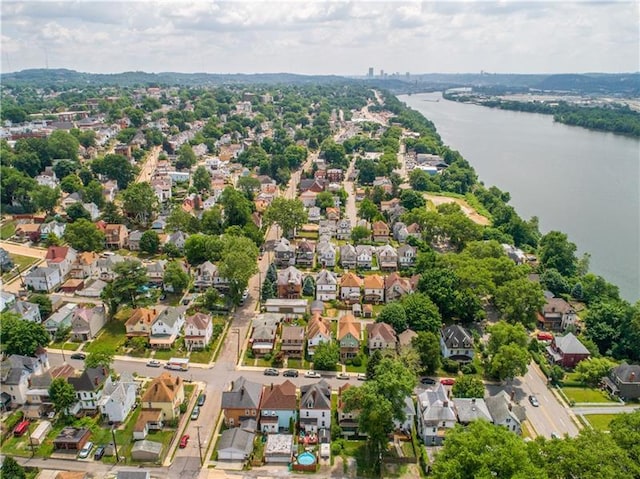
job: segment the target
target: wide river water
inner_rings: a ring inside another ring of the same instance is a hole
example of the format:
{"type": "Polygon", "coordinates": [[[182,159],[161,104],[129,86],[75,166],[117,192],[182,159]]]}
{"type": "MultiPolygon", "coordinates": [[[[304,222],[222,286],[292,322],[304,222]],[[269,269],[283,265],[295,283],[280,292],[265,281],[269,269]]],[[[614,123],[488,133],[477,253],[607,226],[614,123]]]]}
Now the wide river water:
{"type": "Polygon", "coordinates": [[[402,95],[398,98],[433,122],[445,143],[462,154],[474,167],[481,181],[488,186],[494,185],[511,194],[511,203],[525,220],[538,215],[542,234],[554,230],[564,231],[577,246],[579,254],[586,252],[591,255],[590,270],[619,286],[622,297],[633,302],[640,299],[640,140],[556,123],[552,116],[495,109],[443,100],[440,93],[402,95]]]}

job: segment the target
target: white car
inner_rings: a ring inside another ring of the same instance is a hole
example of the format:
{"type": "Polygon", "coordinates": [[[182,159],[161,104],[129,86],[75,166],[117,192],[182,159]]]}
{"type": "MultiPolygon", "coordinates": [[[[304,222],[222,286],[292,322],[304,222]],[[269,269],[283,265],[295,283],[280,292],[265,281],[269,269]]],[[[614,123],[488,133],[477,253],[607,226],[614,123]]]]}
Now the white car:
{"type": "Polygon", "coordinates": [[[93,443],[90,441],[88,441],[81,450],[78,456],[79,458],[83,458],[83,459],[88,457],[93,447],[93,443]]]}
{"type": "Polygon", "coordinates": [[[321,378],[321,374],[316,371],[311,370],[306,372],[305,371],[304,377],[309,378],[321,378]]]}

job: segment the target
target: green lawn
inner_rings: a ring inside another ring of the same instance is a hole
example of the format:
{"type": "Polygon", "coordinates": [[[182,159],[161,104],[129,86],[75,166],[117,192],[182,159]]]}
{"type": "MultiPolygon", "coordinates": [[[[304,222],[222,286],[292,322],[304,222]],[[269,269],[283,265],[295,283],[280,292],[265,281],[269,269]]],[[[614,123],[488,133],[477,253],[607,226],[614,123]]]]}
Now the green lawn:
{"type": "Polygon", "coordinates": [[[123,346],[126,340],[126,330],[124,322],[113,319],[106,323],[99,336],[91,342],[85,346],[84,351],[89,352],[93,352],[102,348],[106,347],[113,350],[117,353],[121,353],[123,352],[118,350],[123,346]]]}
{"type": "Polygon", "coordinates": [[[58,342],[52,342],[49,346],[50,348],[55,349],[62,349],[70,351],[75,351],[79,348],[80,344],[81,343],[65,342],[62,343],[58,342]]]}
{"type": "Polygon", "coordinates": [[[13,236],[15,232],[16,226],[14,221],[8,221],[4,223],[3,223],[1,227],[0,228],[0,239],[4,240],[8,239],[12,236],[13,236]]]}
{"type": "Polygon", "coordinates": [[[178,338],[171,349],[159,349],[155,351],[154,358],[156,359],[163,360],[167,360],[174,357],[178,357],[182,358],[187,356],[188,351],[184,347],[184,338],[178,338]]]}
{"type": "Polygon", "coordinates": [[[287,362],[287,368],[292,369],[309,369],[310,367],[310,363],[305,360],[297,359],[288,359],[287,362]]]}
{"type": "Polygon", "coordinates": [[[584,415],[585,419],[589,422],[594,429],[604,431],[609,431],[609,425],[612,419],[613,419],[617,416],[614,414],[592,414],[588,415],[584,415]]]}
{"type": "Polygon", "coordinates": [[[569,400],[578,403],[607,403],[612,402],[603,391],[597,389],[578,387],[563,387],[562,390],[569,400]]]}
{"type": "Polygon", "coordinates": [[[9,254],[14,264],[14,268],[10,271],[2,275],[2,278],[5,280],[12,278],[16,276],[18,272],[22,272],[30,266],[37,262],[39,260],[36,258],[30,257],[14,254],[9,254]]]}

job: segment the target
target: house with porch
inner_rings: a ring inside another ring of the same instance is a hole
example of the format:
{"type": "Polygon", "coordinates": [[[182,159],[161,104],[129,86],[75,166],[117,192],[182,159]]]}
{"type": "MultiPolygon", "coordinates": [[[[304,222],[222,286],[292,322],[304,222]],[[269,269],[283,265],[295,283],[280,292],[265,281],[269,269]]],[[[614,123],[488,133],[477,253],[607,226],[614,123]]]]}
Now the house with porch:
{"type": "Polygon", "coordinates": [[[91,307],[87,306],[79,305],[73,312],[71,320],[71,340],[84,342],[95,338],[98,333],[106,323],[107,317],[104,305],[91,307]]]}
{"type": "Polygon", "coordinates": [[[345,272],[340,279],[340,299],[345,302],[352,303],[360,302],[361,290],[363,283],[362,279],[354,273],[350,272],[345,272]]]}
{"type": "Polygon", "coordinates": [[[286,433],[291,431],[291,427],[296,423],[298,410],[296,385],[287,379],[284,383],[276,385],[272,384],[264,386],[259,407],[260,411],[260,430],[264,433],[286,433]]]}
{"type": "Polygon", "coordinates": [[[640,398],[640,365],[631,365],[625,362],[612,369],[609,375],[603,378],[602,383],[605,389],[624,400],[632,400],[640,398]]]}
{"type": "Polygon", "coordinates": [[[400,276],[398,273],[394,272],[384,277],[385,301],[388,303],[399,299],[405,295],[413,292],[413,287],[409,278],[400,276]]]}
{"type": "Polygon", "coordinates": [[[363,301],[368,303],[372,303],[376,304],[384,302],[384,294],[385,290],[384,279],[381,275],[373,274],[375,275],[368,275],[364,277],[363,284],[364,290],[363,301]]]}
{"type": "Polygon", "coordinates": [[[290,358],[302,358],[304,352],[305,334],[305,329],[301,326],[282,326],[281,343],[281,352],[290,358]]]}
{"type": "Polygon", "coordinates": [[[5,402],[4,398],[8,396],[7,401],[10,405],[15,406],[23,405],[27,400],[31,377],[44,374],[49,367],[48,359],[45,350],[39,350],[34,357],[31,357],[13,354],[0,363],[0,392],[3,396],[3,403],[5,402]]]}
{"type": "Polygon", "coordinates": [[[351,222],[349,218],[345,217],[337,221],[336,228],[336,238],[339,240],[350,240],[352,231],[351,222]]]}
{"type": "Polygon", "coordinates": [[[137,308],[133,310],[131,315],[125,323],[126,333],[127,338],[143,336],[141,337],[149,337],[151,333],[151,329],[153,324],[160,313],[159,309],[153,308],[137,308]]]}
{"type": "Polygon", "coordinates": [[[331,331],[329,321],[324,319],[318,314],[313,316],[307,325],[306,333],[307,343],[307,352],[309,356],[313,356],[316,347],[321,343],[326,342],[330,342],[332,338],[331,335],[331,331]]]}
{"type": "Polygon", "coordinates": [[[213,332],[213,323],[210,315],[198,312],[190,316],[186,317],[185,325],[184,340],[186,349],[190,351],[193,350],[203,349],[210,343],[213,332]]]}
{"type": "Polygon", "coordinates": [[[109,374],[108,368],[100,367],[86,368],[79,376],[75,376],[68,378],[67,382],[72,385],[76,393],[77,403],[70,411],[73,414],[77,414],[82,411],[98,411],[98,404],[102,397],[102,392],[103,386],[109,374]]]}
{"type": "Polygon", "coordinates": [[[557,332],[567,331],[568,326],[575,326],[578,318],[576,311],[568,302],[561,298],[557,298],[553,297],[546,300],[546,304],[542,307],[542,313],[538,315],[538,322],[540,329],[548,331],[557,332]]]}
{"type": "Polygon", "coordinates": [[[114,380],[111,376],[107,377],[102,392],[102,397],[98,404],[99,410],[103,417],[110,422],[119,423],[124,422],[135,405],[138,385],[131,374],[124,372],[119,379],[114,380]]]}
{"type": "Polygon", "coordinates": [[[180,412],[180,405],[185,400],[183,379],[179,376],[173,376],[165,371],[150,383],[147,389],[141,398],[141,404],[143,409],[158,409],[162,411],[162,420],[165,421],[179,418],[180,412]]]}
{"type": "Polygon", "coordinates": [[[242,421],[249,419],[258,420],[263,387],[262,384],[250,381],[243,376],[232,382],[230,391],[222,391],[221,408],[223,412],[226,427],[238,427],[242,421]]]}
{"type": "Polygon", "coordinates": [[[369,245],[357,245],[355,249],[356,249],[356,264],[357,268],[367,269],[371,269],[373,262],[374,248],[369,245]]]}
{"type": "Polygon", "coordinates": [[[358,436],[358,431],[359,411],[357,410],[346,411],[343,397],[343,393],[353,386],[347,383],[338,389],[337,419],[343,436],[346,439],[358,436]]]}
{"type": "Polygon", "coordinates": [[[300,415],[300,429],[304,431],[306,435],[315,434],[320,436],[323,432],[330,431],[332,415],[331,410],[331,386],[324,380],[320,380],[319,382],[301,386],[300,415]]]}
{"type": "Polygon", "coordinates": [[[100,257],[96,252],[83,252],[82,253],[78,253],[72,265],[70,273],[71,277],[77,279],[85,279],[98,276],[99,271],[98,264],[100,257]]]}
{"type": "Polygon", "coordinates": [[[251,336],[249,341],[254,355],[259,357],[273,352],[275,344],[278,328],[277,323],[266,322],[259,322],[254,325],[251,336]]]}
{"type": "Polygon", "coordinates": [[[151,332],[149,338],[150,347],[158,349],[170,349],[179,335],[185,321],[185,307],[169,307],[157,315],[151,326],[151,332]]]}
{"type": "Polygon", "coordinates": [[[398,341],[394,329],[389,324],[382,322],[368,323],[366,327],[367,333],[367,344],[370,352],[374,351],[377,349],[385,350],[386,349],[396,350],[398,341]]]}
{"type": "Polygon", "coordinates": [[[106,248],[111,249],[125,249],[128,245],[128,238],[129,234],[128,230],[126,226],[122,224],[106,224],[104,227],[105,238],[105,242],[106,248]]]}
{"type": "Polygon", "coordinates": [[[277,289],[279,298],[290,299],[297,299],[301,298],[301,296],[303,277],[302,272],[293,266],[289,266],[288,268],[278,272],[277,279],[277,289]]]}
{"type": "Polygon", "coordinates": [[[335,267],[336,263],[336,249],[327,236],[322,236],[316,245],[317,264],[323,267],[330,268],[335,267]]]}
{"type": "Polygon", "coordinates": [[[454,401],[448,397],[445,387],[439,383],[433,388],[426,390],[418,395],[419,414],[418,419],[418,431],[425,445],[429,446],[442,445],[446,432],[456,426],[457,418],[454,401]]]}
{"type": "Polygon", "coordinates": [[[398,264],[399,268],[407,268],[412,267],[415,263],[417,255],[417,249],[409,244],[404,244],[399,247],[397,251],[398,257],[398,264]]]}
{"type": "Polygon", "coordinates": [[[464,362],[472,361],[474,356],[474,340],[468,330],[458,325],[451,325],[441,329],[440,342],[441,350],[443,357],[454,360],[464,362]]]}
{"type": "Polygon", "coordinates": [[[301,267],[308,268],[313,267],[314,258],[315,244],[305,239],[303,239],[297,243],[296,248],[296,265],[301,267]]]}
{"type": "Polygon", "coordinates": [[[338,293],[338,279],[336,274],[324,268],[316,277],[316,299],[323,301],[327,301],[336,300],[338,293]]]}
{"type": "Polygon", "coordinates": [[[376,248],[376,252],[378,261],[378,265],[381,271],[395,271],[398,267],[398,253],[396,249],[388,244],[383,246],[376,248]]]}
{"type": "Polygon", "coordinates": [[[285,268],[289,266],[293,266],[295,263],[295,248],[291,244],[289,240],[282,236],[278,241],[274,248],[274,261],[277,267],[285,268]]]}
{"type": "Polygon", "coordinates": [[[359,355],[360,351],[361,325],[361,321],[356,321],[353,315],[347,313],[338,319],[338,326],[337,339],[339,343],[341,361],[349,360],[359,355]]]}
{"type": "Polygon", "coordinates": [[[557,364],[564,368],[571,369],[575,367],[579,362],[590,357],[590,352],[579,340],[574,334],[570,332],[564,336],[555,336],[551,344],[546,349],[548,355],[555,365],[557,364]]]}
{"type": "Polygon", "coordinates": [[[513,402],[506,391],[502,391],[496,395],[485,398],[485,403],[493,419],[493,424],[505,427],[510,431],[521,436],[522,431],[521,424],[526,418],[525,408],[513,402]]]}
{"type": "Polygon", "coordinates": [[[40,292],[50,293],[56,290],[61,284],[62,280],[59,268],[43,267],[36,267],[30,271],[24,278],[24,282],[27,288],[40,292]]]}
{"type": "Polygon", "coordinates": [[[60,273],[60,277],[64,278],[71,272],[72,266],[76,259],[77,253],[73,248],[64,246],[50,246],[47,250],[45,258],[46,266],[49,268],[57,268],[60,273]]]}
{"type": "Polygon", "coordinates": [[[383,221],[379,220],[374,222],[372,226],[372,230],[373,240],[376,242],[387,242],[389,239],[389,233],[390,233],[388,225],[383,221]]]}
{"type": "Polygon", "coordinates": [[[345,244],[340,249],[340,263],[343,269],[356,269],[357,265],[358,254],[355,247],[350,244],[345,244]]]}

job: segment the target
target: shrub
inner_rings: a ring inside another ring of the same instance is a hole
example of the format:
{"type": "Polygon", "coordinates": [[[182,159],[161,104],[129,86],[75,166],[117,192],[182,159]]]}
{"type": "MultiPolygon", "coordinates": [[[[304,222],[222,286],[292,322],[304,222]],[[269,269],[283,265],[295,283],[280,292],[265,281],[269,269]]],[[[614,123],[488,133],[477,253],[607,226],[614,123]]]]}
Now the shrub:
{"type": "Polygon", "coordinates": [[[445,358],[443,361],[442,366],[443,368],[446,372],[454,374],[458,372],[459,368],[459,363],[454,360],[450,360],[452,359],[445,358]]]}
{"type": "Polygon", "coordinates": [[[354,357],[352,361],[353,366],[358,367],[360,367],[362,364],[362,358],[359,354],[358,356],[354,357]]]}
{"type": "Polygon", "coordinates": [[[181,403],[179,409],[181,414],[182,414],[186,413],[187,409],[188,406],[186,402],[182,402],[184,403],[181,403]]]}
{"type": "Polygon", "coordinates": [[[468,364],[464,364],[461,368],[462,373],[467,374],[476,374],[477,372],[477,368],[475,364],[471,363],[466,363],[468,364]]]}
{"type": "Polygon", "coordinates": [[[343,449],[343,440],[341,439],[336,439],[331,445],[331,454],[334,456],[340,455],[343,449]]]}

